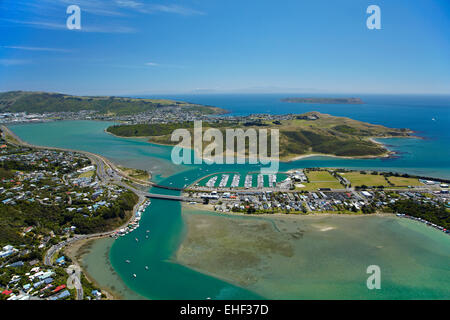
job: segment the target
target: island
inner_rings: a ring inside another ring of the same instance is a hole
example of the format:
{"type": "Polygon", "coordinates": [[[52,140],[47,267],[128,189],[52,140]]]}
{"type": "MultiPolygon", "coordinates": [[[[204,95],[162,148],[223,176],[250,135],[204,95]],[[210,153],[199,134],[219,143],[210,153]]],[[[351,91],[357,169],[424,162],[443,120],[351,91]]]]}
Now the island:
{"type": "Polygon", "coordinates": [[[291,98],[287,98],[281,99],[282,102],[293,103],[308,103],[329,104],[364,104],[363,100],[360,98],[353,98],[355,97],[347,98],[309,98],[293,97],[289,97],[291,98]]]}
{"type": "MultiPolygon", "coordinates": [[[[278,129],[280,134],[280,159],[286,161],[298,159],[302,157],[314,155],[326,155],[342,157],[368,158],[373,157],[387,157],[393,154],[380,143],[373,138],[402,137],[411,137],[413,132],[406,128],[401,129],[389,128],[384,126],[371,124],[343,117],[338,117],[317,112],[309,112],[304,114],[276,115],[253,115],[242,117],[213,118],[208,122],[203,121],[203,130],[210,128],[217,128],[224,133],[226,129],[241,128],[247,129],[251,128],[278,129]]],[[[165,124],[157,123],[122,124],[108,127],[106,132],[122,137],[146,137],[152,143],[167,145],[174,145],[178,143],[171,141],[171,134],[176,129],[184,128],[191,132],[193,138],[193,122],[184,121],[165,124]]]]}

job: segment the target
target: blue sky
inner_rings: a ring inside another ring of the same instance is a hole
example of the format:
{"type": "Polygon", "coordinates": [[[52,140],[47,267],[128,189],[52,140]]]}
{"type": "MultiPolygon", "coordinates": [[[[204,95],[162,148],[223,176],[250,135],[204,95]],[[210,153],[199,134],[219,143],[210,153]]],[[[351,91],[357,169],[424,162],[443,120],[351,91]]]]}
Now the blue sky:
{"type": "Polygon", "coordinates": [[[450,94],[450,1],[446,0],[247,0],[187,0],[183,1],[161,0],[155,1],[131,0],[0,0],[0,91],[13,90],[33,90],[92,95],[99,94],[132,95],[166,93],[217,92],[361,93],[439,93],[450,94]],[[81,7],[81,30],[67,30],[66,25],[66,8],[73,3],[81,7]],[[381,30],[370,30],[366,28],[367,7],[374,4],[381,8],[381,30]]]}

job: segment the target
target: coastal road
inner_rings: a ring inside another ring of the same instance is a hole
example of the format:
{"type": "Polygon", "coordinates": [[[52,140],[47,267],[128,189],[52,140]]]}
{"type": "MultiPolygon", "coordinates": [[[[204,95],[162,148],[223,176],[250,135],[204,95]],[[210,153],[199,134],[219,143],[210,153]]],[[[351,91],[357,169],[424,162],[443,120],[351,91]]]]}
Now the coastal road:
{"type": "Polygon", "coordinates": [[[70,289],[76,289],[76,300],[83,300],[84,294],[83,288],[80,280],[81,270],[80,266],[79,266],[75,264],[69,266],[66,270],[66,271],[69,275],[69,277],[67,281],[67,287],[70,289]]]}
{"type": "Polygon", "coordinates": [[[9,141],[12,145],[22,146],[36,149],[47,150],[52,150],[56,151],[76,153],[84,155],[90,159],[97,167],[97,173],[102,181],[107,180],[110,178],[106,171],[106,167],[109,167],[114,174],[114,179],[118,179],[118,177],[122,177],[131,181],[137,184],[150,187],[155,185],[153,182],[140,180],[129,176],[124,173],[119,169],[109,160],[99,155],[86,151],[77,150],[62,148],[54,147],[38,146],[30,144],[24,141],[13,132],[6,126],[2,125],[1,127],[2,133],[3,138],[8,142],[7,135],[8,135],[18,143],[16,143],[9,141]]]}

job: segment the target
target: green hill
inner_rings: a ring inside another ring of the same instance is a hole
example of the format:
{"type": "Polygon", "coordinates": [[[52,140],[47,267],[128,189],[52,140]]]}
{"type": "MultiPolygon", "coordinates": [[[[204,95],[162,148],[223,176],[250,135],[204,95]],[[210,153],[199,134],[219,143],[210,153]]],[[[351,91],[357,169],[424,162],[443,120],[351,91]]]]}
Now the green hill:
{"type": "Polygon", "coordinates": [[[161,107],[180,107],[204,114],[222,114],[226,111],[219,108],[177,101],[160,99],[142,99],[106,96],[75,96],[57,93],[37,92],[13,91],[10,92],[0,93],[0,112],[23,112],[34,113],[57,112],[75,112],[83,110],[96,111],[103,114],[115,115],[119,116],[124,115],[130,115],[154,110],[161,107]]]}
{"type": "MultiPolygon", "coordinates": [[[[296,116],[291,120],[273,121],[261,119],[239,122],[203,123],[204,130],[211,127],[218,128],[223,132],[227,128],[242,128],[246,130],[250,128],[280,129],[280,159],[289,160],[299,156],[311,154],[320,154],[340,156],[357,157],[385,156],[390,152],[381,145],[371,140],[371,138],[392,137],[408,137],[412,132],[407,129],[397,129],[389,128],[379,125],[375,125],[342,117],[336,117],[316,112],[311,112],[296,116]]],[[[171,141],[171,134],[175,129],[184,128],[189,129],[192,138],[193,124],[187,122],[164,125],[158,124],[119,125],[109,127],[107,131],[116,135],[125,137],[142,136],[147,136],[150,142],[161,144],[172,145],[177,144],[171,141]]]]}

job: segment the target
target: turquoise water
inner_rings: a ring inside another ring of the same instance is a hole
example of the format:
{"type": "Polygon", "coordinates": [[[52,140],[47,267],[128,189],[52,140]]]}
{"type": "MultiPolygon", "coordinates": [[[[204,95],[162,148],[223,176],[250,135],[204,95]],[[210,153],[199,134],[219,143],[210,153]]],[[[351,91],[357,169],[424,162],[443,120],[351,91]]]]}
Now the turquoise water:
{"type": "MultiPolygon", "coordinates": [[[[358,95],[367,104],[361,105],[338,105],[282,103],[280,99],[291,96],[303,96],[298,94],[269,94],[225,95],[211,94],[213,95],[188,95],[166,96],[168,98],[215,106],[230,110],[232,115],[246,115],[254,113],[286,114],[291,113],[297,114],[312,111],[317,111],[337,116],[349,117],[353,119],[396,128],[410,128],[425,140],[411,139],[383,139],[382,142],[388,145],[389,149],[399,152],[400,159],[381,159],[359,160],[337,159],[325,157],[310,158],[281,165],[281,171],[296,167],[343,167],[359,169],[370,168],[414,174],[435,176],[450,179],[450,115],[450,95],[437,96],[421,95],[358,95]]],[[[308,94],[308,97],[321,96],[308,94]]],[[[329,94],[335,96],[341,95],[329,94]]]]}
{"type": "MultiPolygon", "coordinates": [[[[154,199],[141,220],[141,228],[130,234],[115,241],[110,252],[111,264],[129,288],[143,296],[154,299],[232,299],[277,298],[268,294],[261,295],[195,271],[180,265],[171,260],[183,237],[185,231],[179,203],[154,199]],[[150,229],[150,239],[145,239],[145,231],[150,229]],[[145,271],[145,266],[149,266],[149,270],[145,271]],[[128,259],[130,264],[124,263],[128,259]]],[[[399,158],[385,160],[375,159],[366,160],[338,159],[327,157],[316,157],[280,164],[280,171],[286,171],[293,168],[312,167],[337,167],[378,169],[414,173],[430,176],[450,178],[449,160],[449,105],[436,98],[437,102],[427,110],[424,104],[412,105],[407,102],[389,107],[382,104],[369,106],[314,106],[313,110],[352,117],[357,119],[399,127],[407,127],[421,132],[427,139],[387,139],[383,142],[399,153],[399,158]],[[361,109],[360,115],[356,114],[355,108],[361,109]],[[438,120],[431,123],[431,115],[438,120]]],[[[258,166],[219,165],[187,166],[175,166],[170,159],[171,147],[151,145],[140,139],[122,139],[106,134],[103,130],[112,123],[105,122],[70,121],[39,124],[10,126],[12,130],[27,142],[40,145],[61,147],[84,150],[100,154],[122,165],[150,170],[153,174],[153,180],[161,184],[181,187],[211,173],[218,172],[238,172],[243,174],[259,170],[258,166]]],[[[440,243],[432,243],[437,246],[436,251],[427,254],[432,255],[436,270],[441,270],[443,279],[449,279],[448,256],[440,254],[444,248],[448,248],[448,242],[441,237],[440,243]]],[[[397,290],[399,295],[388,295],[389,298],[411,298],[415,296],[406,294],[404,288],[405,284],[400,282],[391,288],[391,293],[397,290]]],[[[276,103],[273,96],[250,100],[247,112],[252,112],[253,105],[276,103]]],[[[297,105],[288,105],[284,111],[298,113],[311,110],[311,106],[297,105]]],[[[415,233],[426,234],[436,231],[421,225],[407,233],[414,239],[415,233]]],[[[228,105],[234,97],[223,98],[213,97],[208,104],[214,104],[217,99],[228,105]]],[[[437,292],[442,292],[442,287],[433,293],[432,287],[425,297],[435,297],[437,292]]],[[[424,251],[420,247],[411,253],[412,257],[421,255],[424,251]]],[[[432,277],[434,282],[439,274],[425,274],[419,270],[419,275],[432,277]]],[[[171,192],[156,189],[152,192],[171,192]]],[[[337,289],[335,299],[340,297],[337,289]]],[[[308,298],[301,295],[291,297],[308,298]]],[[[260,107],[258,113],[266,110],[260,107]]],[[[326,285],[319,290],[327,290],[326,285]]],[[[325,264],[326,257],[322,257],[325,264]]]]}

